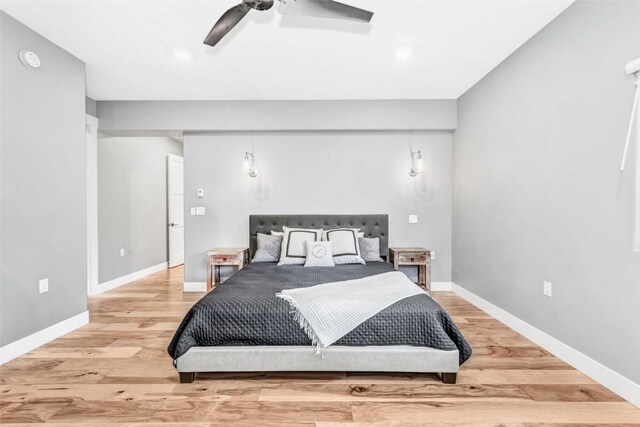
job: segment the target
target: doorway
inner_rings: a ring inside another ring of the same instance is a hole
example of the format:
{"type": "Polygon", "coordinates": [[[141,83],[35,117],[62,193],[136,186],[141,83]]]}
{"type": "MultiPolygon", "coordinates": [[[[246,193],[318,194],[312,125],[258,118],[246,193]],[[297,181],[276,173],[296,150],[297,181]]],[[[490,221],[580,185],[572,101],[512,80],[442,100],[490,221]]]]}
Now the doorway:
{"type": "Polygon", "coordinates": [[[169,253],[168,258],[168,267],[171,268],[184,264],[184,186],[183,163],[183,157],[170,154],[167,157],[168,184],[167,186],[168,192],[167,196],[168,208],[168,249],[169,253]]]}

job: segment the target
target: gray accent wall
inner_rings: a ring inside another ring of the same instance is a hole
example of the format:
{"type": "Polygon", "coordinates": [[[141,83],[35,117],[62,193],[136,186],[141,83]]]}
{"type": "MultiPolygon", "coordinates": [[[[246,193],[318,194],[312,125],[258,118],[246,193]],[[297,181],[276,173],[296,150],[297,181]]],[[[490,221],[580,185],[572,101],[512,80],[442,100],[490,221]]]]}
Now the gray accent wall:
{"type": "Polygon", "coordinates": [[[98,232],[99,282],[103,283],[168,261],[167,212],[167,154],[182,156],[182,143],[168,137],[109,137],[98,139],[98,232]],[[125,257],[120,257],[120,249],[125,249],[125,257]]]}
{"type": "Polygon", "coordinates": [[[640,253],[633,251],[634,182],[640,157],[634,148],[624,175],[618,171],[634,94],[633,79],[624,74],[625,63],[640,55],[640,1],[577,1],[458,100],[459,124],[454,134],[453,281],[463,287],[639,384],[640,379],[640,253]],[[553,298],[543,296],[543,279],[553,283],[553,298]]]}
{"type": "Polygon", "coordinates": [[[3,12],[0,12],[0,174],[0,261],[0,346],[5,345],[87,311],[87,237],[85,121],[85,64],[3,12]],[[30,49],[39,55],[42,65],[38,70],[27,69],[19,62],[18,55],[21,49],[30,49]],[[49,292],[39,294],[38,280],[49,278],[49,292]]]}
{"type": "MultiPolygon", "coordinates": [[[[206,251],[215,247],[249,246],[249,214],[344,214],[389,213],[389,246],[423,246],[436,251],[436,259],[433,263],[433,281],[450,281],[451,263],[451,134],[432,132],[255,132],[251,133],[224,133],[205,135],[186,134],[184,142],[185,172],[185,282],[204,282],[206,277],[206,251]],[[413,179],[408,174],[410,163],[410,147],[423,152],[425,172],[413,179]],[[260,175],[253,180],[242,168],[245,150],[254,152],[260,175]],[[189,216],[189,207],[202,206],[206,208],[206,216],[189,216]],[[419,214],[419,224],[408,224],[408,214],[419,214]],[[205,197],[200,199],[195,196],[198,188],[203,188],[205,197]]],[[[411,270],[407,274],[415,276],[415,271],[411,270]]]]}

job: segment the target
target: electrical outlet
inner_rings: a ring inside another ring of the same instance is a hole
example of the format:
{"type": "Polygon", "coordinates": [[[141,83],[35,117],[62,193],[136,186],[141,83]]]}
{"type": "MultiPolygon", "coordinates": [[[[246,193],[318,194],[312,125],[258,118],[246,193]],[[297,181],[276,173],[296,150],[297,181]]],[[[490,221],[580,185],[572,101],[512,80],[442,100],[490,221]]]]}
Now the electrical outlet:
{"type": "Polygon", "coordinates": [[[123,248],[121,248],[119,252],[120,257],[124,257],[125,255],[125,249],[123,248]]]}
{"type": "Polygon", "coordinates": [[[195,216],[196,214],[196,209],[195,207],[191,207],[190,210],[190,214],[191,216],[195,216]]]}
{"type": "Polygon", "coordinates": [[[431,260],[435,260],[436,258],[435,251],[430,251],[430,258],[431,260]]]}
{"type": "Polygon", "coordinates": [[[409,223],[414,224],[418,223],[418,215],[414,214],[410,214],[412,215],[409,215],[409,223]]]}
{"type": "Polygon", "coordinates": [[[39,293],[41,294],[49,291],[49,285],[48,278],[46,278],[44,279],[39,280],[39,293]]]}
{"type": "Polygon", "coordinates": [[[200,216],[205,215],[205,207],[197,207],[196,210],[196,215],[200,216]]]}
{"type": "Polygon", "coordinates": [[[547,281],[543,281],[543,293],[545,296],[552,297],[552,283],[547,281]]]}

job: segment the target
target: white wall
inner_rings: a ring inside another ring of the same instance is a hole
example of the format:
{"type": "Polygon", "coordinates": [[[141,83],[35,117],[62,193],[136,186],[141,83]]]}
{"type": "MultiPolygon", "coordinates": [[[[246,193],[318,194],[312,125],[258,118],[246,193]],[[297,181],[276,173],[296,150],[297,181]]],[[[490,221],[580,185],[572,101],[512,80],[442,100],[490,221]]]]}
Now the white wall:
{"type": "Polygon", "coordinates": [[[285,214],[324,213],[343,214],[386,213],[390,215],[390,246],[423,246],[436,251],[437,258],[433,263],[433,281],[450,281],[451,261],[451,137],[450,133],[402,132],[326,132],[185,135],[184,147],[185,167],[185,282],[201,282],[205,280],[205,252],[213,247],[226,246],[249,246],[248,218],[250,214],[285,214]],[[426,172],[413,179],[408,174],[411,144],[414,150],[422,150],[426,172]],[[253,149],[261,172],[258,178],[252,180],[242,168],[244,153],[253,149]],[[191,206],[205,206],[207,216],[188,216],[191,206]],[[408,224],[408,214],[419,214],[419,224],[408,224]],[[204,188],[205,199],[196,198],[197,188],[204,188]]]}

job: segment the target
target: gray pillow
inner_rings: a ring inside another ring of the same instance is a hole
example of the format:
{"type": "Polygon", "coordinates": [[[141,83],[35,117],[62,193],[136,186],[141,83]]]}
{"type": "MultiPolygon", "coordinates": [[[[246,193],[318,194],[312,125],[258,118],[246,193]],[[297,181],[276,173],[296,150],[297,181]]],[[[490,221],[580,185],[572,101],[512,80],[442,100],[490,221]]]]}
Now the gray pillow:
{"type": "Polygon", "coordinates": [[[259,233],[257,233],[257,249],[251,262],[261,263],[270,262],[279,262],[283,237],[280,235],[270,235],[259,233]]]}
{"type": "Polygon", "coordinates": [[[380,255],[380,241],[379,237],[373,238],[369,238],[359,237],[358,242],[360,249],[362,259],[366,262],[382,262],[383,260],[380,255]]]}

